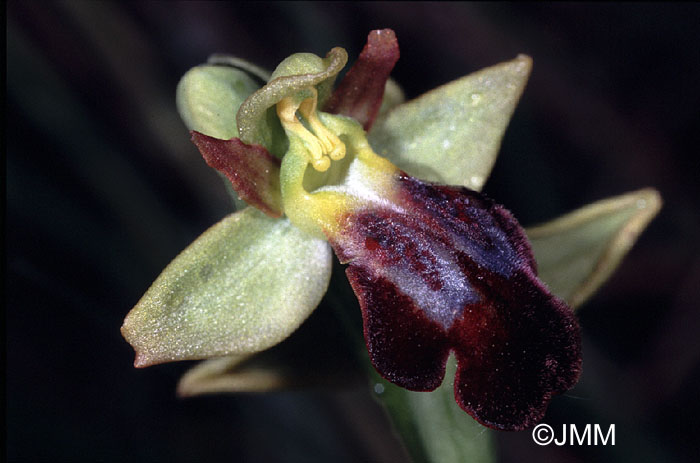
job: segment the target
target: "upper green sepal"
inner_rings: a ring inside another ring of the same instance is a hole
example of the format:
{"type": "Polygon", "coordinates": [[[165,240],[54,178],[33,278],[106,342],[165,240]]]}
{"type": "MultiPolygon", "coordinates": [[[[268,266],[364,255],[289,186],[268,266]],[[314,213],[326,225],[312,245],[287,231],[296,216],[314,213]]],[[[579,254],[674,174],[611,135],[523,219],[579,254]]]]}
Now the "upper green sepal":
{"type": "Polygon", "coordinates": [[[238,136],[236,116],[239,107],[247,97],[258,89],[259,85],[245,72],[236,68],[211,65],[203,65],[192,68],[183,76],[178,84],[176,92],[176,100],[179,113],[187,128],[219,139],[227,140],[238,136]]]}
{"type": "Polygon", "coordinates": [[[375,150],[411,175],[429,181],[453,185],[461,185],[477,191],[481,190],[494,164],[504,132],[529,76],[533,60],[524,55],[519,55],[517,59],[486,68],[433,90],[416,99],[395,107],[385,117],[378,120],[370,133],[369,140],[375,150]]]}
{"type": "Polygon", "coordinates": [[[207,358],[216,356],[251,353],[267,349],[288,337],[316,307],[327,290],[331,269],[331,250],[326,242],[311,237],[291,225],[288,220],[273,219],[250,207],[228,216],[205,232],[170,263],[127,316],[120,331],[136,352],[135,366],[142,367],[170,361],[207,358]]]}

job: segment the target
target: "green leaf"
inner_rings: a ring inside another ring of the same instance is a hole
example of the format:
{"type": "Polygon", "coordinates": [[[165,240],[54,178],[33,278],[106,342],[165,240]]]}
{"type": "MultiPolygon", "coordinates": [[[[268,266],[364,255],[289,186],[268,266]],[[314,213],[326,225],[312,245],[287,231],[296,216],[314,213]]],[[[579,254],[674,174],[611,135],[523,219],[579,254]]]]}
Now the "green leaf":
{"type": "Polygon", "coordinates": [[[250,207],[225,218],[205,232],[169,264],[125,319],[121,333],[136,351],[135,366],[141,367],[164,362],[257,352],[273,346],[286,338],[302,323],[318,304],[326,291],[330,277],[332,259],[329,245],[324,241],[310,237],[294,227],[285,219],[273,219],[250,207]]]}
{"type": "Polygon", "coordinates": [[[516,59],[487,68],[447,84],[429,92],[416,99],[395,107],[384,119],[377,122],[369,136],[370,143],[379,154],[386,157],[409,174],[425,180],[453,185],[462,185],[480,192],[494,164],[504,132],[528,78],[532,63],[530,58],[520,54],[516,59]]]}
{"type": "Polygon", "coordinates": [[[538,266],[540,279],[546,283],[554,294],[566,301],[574,308],[579,306],[593,294],[610,276],[637,239],[640,234],[659,211],[662,203],[659,193],[651,188],[638,191],[596,202],[542,225],[526,229],[527,234],[530,239],[538,266]]]}
{"type": "Polygon", "coordinates": [[[238,136],[238,130],[236,120],[236,114],[240,106],[249,95],[256,91],[260,87],[243,71],[231,67],[203,65],[191,69],[183,76],[178,84],[176,94],[176,100],[179,113],[188,129],[197,131],[213,137],[225,140],[238,136]]]}
{"type": "Polygon", "coordinates": [[[397,429],[415,462],[450,463],[472,462],[487,463],[495,460],[495,451],[492,431],[479,424],[458,406],[455,400],[453,382],[456,369],[456,362],[452,354],[447,364],[445,380],[442,385],[432,392],[412,392],[388,382],[373,371],[374,390],[377,398],[384,403],[397,429]]]}

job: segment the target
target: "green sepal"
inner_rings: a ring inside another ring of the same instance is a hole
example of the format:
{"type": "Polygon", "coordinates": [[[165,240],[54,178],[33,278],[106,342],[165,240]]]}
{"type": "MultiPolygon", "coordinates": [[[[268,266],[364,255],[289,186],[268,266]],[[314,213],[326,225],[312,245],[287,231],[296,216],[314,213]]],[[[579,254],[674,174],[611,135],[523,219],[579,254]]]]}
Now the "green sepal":
{"type": "Polygon", "coordinates": [[[269,152],[280,158],[286,153],[288,146],[287,140],[276,113],[275,106],[278,102],[287,97],[293,97],[311,87],[317,87],[320,105],[329,96],[335,77],[347,62],[347,52],[341,48],[333,48],[324,59],[312,54],[306,53],[296,54],[289,57],[282,62],[272,75],[269,83],[248,97],[239,109],[237,116],[240,137],[245,143],[265,146],[269,152]]]}
{"type": "Polygon", "coordinates": [[[258,89],[259,85],[244,71],[230,67],[207,65],[202,65],[190,69],[181,79],[177,86],[176,95],[177,108],[183,121],[189,130],[194,130],[209,136],[225,140],[239,136],[236,120],[236,114],[240,106],[247,97],[258,89]]]}
{"type": "Polygon", "coordinates": [[[610,277],[642,232],[659,211],[662,203],[659,193],[652,189],[645,189],[593,203],[542,225],[526,229],[537,262],[540,279],[546,283],[554,294],[564,300],[573,308],[580,306],[610,277]]]}
{"type": "Polygon", "coordinates": [[[486,68],[433,90],[416,99],[395,107],[373,127],[369,137],[370,143],[378,154],[386,157],[406,172],[421,179],[445,184],[465,186],[479,192],[490,173],[498,153],[502,137],[529,76],[532,63],[531,58],[520,54],[516,59],[486,68]]]}
{"type": "Polygon", "coordinates": [[[136,351],[135,366],[140,367],[171,361],[208,358],[216,356],[248,354],[266,349],[287,338],[318,305],[328,286],[332,263],[330,246],[324,241],[312,238],[291,225],[288,220],[273,219],[250,207],[228,216],[205,232],[170,263],[127,316],[122,327],[122,334],[136,351]]]}

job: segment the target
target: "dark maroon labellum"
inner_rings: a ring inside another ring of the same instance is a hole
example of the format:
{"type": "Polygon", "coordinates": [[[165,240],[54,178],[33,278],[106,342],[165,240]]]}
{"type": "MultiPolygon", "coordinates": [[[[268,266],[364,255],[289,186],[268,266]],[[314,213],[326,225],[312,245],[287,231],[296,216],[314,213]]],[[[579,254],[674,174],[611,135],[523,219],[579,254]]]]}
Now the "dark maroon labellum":
{"type": "Polygon", "coordinates": [[[411,390],[424,391],[434,390],[443,381],[446,360],[451,349],[455,352],[458,364],[455,386],[456,400],[463,409],[484,425],[501,430],[522,430],[540,421],[552,396],[566,391],[577,382],[581,368],[580,328],[570,308],[550,293],[537,277],[534,258],[523,230],[507,210],[479,193],[463,188],[429,184],[405,175],[400,175],[397,207],[365,208],[346,217],[345,228],[332,239],[331,243],[341,261],[349,264],[347,274],[361,305],[365,336],[372,364],[386,379],[411,390]]]}

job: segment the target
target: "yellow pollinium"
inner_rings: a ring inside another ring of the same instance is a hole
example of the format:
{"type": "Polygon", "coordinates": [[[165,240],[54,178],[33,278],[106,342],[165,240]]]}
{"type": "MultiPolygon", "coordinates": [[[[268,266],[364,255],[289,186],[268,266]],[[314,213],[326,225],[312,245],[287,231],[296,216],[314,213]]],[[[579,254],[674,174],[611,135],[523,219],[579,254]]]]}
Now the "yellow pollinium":
{"type": "Polygon", "coordinates": [[[313,96],[299,101],[300,97],[285,98],[276,105],[277,113],[289,140],[289,148],[282,161],[280,179],[284,212],[294,225],[312,235],[321,238],[333,237],[343,226],[343,218],[358,208],[370,206],[373,201],[385,201],[390,195],[398,169],[387,160],[374,153],[366,139],[366,135],[360,124],[350,118],[316,112],[317,94],[315,89],[309,88],[304,94],[313,96]],[[310,164],[317,172],[316,179],[328,179],[329,184],[316,184],[313,191],[306,191],[304,181],[310,164]],[[342,165],[332,171],[328,171],[333,161],[339,161],[347,156],[342,165]],[[318,172],[323,173],[319,178],[318,172]]]}
{"type": "Polygon", "coordinates": [[[277,105],[277,113],[285,130],[294,134],[302,140],[306,147],[310,156],[309,161],[315,169],[321,172],[328,170],[332,160],[340,160],[345,156],[346,152],[345,144],[322,124],[316,113],[317,99],[317,92],[315,88],[311,88],[314,97],[305,99],[300,103],[296,103],[295,98],[291,97],[284,98],[277,105]],[[304,119],[311,129],[307,129],[297,116],[297,111],[304,119]]]}

